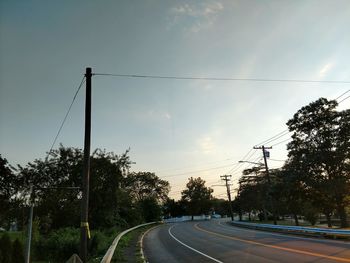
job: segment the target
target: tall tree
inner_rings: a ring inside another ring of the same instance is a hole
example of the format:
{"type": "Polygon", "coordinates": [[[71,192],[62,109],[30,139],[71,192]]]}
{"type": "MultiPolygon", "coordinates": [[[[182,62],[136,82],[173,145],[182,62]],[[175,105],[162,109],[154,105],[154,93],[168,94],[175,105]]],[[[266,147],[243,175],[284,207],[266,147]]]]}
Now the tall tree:
{"type": "Polygon", "coordinates": [[[341,227],[347,227],[347,217],[345,208],[348,204],[349,200],[350,184],[350,110],[336,111],[337,102],[333,100],[329,101],[325,98],[321,98],[300,109],[287,124],[291,132],[293,132],[292,141],[288,144],[289,156],[289,162],[293,164],[299,171],[303,171],[304,176],[303,181],[307,186],[309,193],[314,193],[321,196],[317,196],[313,197],[324,202],[321,205],[324,211],[331,211],[334,204],[341,219],[341,227]]]}
{"type": "Polygon", "coordinates": [[[160,203],[166,201],[170,188],[169,182],[161,179],[153,173],[149,172],[134,172],[127,175],[123,182],[123,184],[129,191],[133,199],[137,202],[144,200],[151,197],[158,201],[160,203]]]}
{"type": "Polygon", "coordinates": [[[201,177],[195,178],[191,177],[186,185],[186,189],[182,191],[182,201],[186,202],[187,204],[188,211],[192,217],[192,221],[194,215],[199,214],[208,213],[211,205],[212,195],[213,189],[205,186],[205,181],[200,178],[201,177]]]}

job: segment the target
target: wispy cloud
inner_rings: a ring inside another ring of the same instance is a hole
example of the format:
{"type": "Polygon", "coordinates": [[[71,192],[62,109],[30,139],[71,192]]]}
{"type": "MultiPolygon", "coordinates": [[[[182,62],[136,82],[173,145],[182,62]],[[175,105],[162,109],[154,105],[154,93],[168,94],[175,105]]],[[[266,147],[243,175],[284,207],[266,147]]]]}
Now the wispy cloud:
{"type": "Polygon", "coordinates": [[[171,8],[170,12],[170,16],[168,28],[169,29],[176,25],[182,25],[185,31],[196,33],[203,29],[212,26],[215,22],[219,13],[224,9],[223,3],[216,1],[204,1],[197,4],[182,4],[171,8]]]}
{"type": "Polygon", "coordinates": [[[333,63],[331,62],[326,64],[321,68],[321,70],[319,72],[319,76],[322,77],[326,76],[329,71],[333,68],[333,63]]]}

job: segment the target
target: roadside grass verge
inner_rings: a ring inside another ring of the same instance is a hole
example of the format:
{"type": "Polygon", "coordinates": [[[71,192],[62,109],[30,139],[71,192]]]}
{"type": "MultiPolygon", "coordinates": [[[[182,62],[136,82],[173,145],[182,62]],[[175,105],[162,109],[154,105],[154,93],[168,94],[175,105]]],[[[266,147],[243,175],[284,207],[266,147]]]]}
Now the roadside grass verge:
{"type": "Polygon", "coordinates": [[[133,262],[140,263],[144,262],[144,260],[140,252],[141,247],[140,246],[140,238],[147,230],[160,224],[159,222],[158,224],[154,224],[138,228],[124,235],[120,240],[117,246],[112,259],[111,262],[133,262]]]}

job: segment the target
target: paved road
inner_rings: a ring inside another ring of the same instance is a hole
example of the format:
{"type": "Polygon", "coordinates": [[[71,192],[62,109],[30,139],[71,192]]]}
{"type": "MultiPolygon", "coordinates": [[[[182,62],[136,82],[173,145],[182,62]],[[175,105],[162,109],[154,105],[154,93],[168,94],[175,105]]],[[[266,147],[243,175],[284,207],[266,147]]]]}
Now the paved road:
{"type": "Polygon", "coordinates": [[[242,228],[234,227],[221,220],[210,220],[212,221],[189,222],[174,224],[166,224],[155,228],[147,233],[143,242],[144,250],[146,258],[150,263],[193,262],[292,262],[350,262],[350,243],[348,242],[309,238],[246,229],[242,228]]]}

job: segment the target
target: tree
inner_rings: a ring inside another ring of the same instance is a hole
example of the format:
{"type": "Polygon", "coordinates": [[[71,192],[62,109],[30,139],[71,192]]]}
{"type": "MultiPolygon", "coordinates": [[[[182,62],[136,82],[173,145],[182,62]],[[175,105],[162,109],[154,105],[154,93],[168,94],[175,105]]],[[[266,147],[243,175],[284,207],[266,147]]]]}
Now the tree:
{"type": "Polygon", "coordinates": [[[250,215],[252,211],[260,211],[260,213],[264,215],[264,219],[267,220],[267,211],[269,204],[269,196],[268,190],[270,186],[268,184],[265,170],[263,166],[258,166],[247,169],[242,172],[243,174],[239,180],[239,185],[238,194],[234,201],[235,207],[239,214],[241,221],[242,219],[242,213],[246,212],[250,215]]]}
{"type": "MultiPolygon", "coordinates": [[[[19,166],[18,182],[21,182],[21,191],[18,193],[23,197],[28,197],[29,191],[29,186],[33,185],[35,196],[35,208],[36,214],[45,227],[42,231],[46,232],[50,229],[56,229],[61,227],[78,226],[80,221],[80,202],[81,194],[80,189],[75,189],[71,187],[80,188],[81,184],[83,153],[82,149],[70,148],[66,148],[61,145],[58,149],[51,152],[49,157],[45,160],[38,159],[24,167],[19,166]]],[[[118,204],[119,185],[123,176],[123,170],[128,168],[130,163],[127,150],[124,154],[118,155],[97,149],[92,153],[91,160],[89,207],[90,227],[97,228],[109,227],[117,224],[120,218],[118,213],[119,209],[118,204]]]]}
{"type": "Polygon", "coordinates": [[[342,227],[347,227],[347,217],[345,207],[349,204],[350,180],[350,110],[336,111],[337,103],[335,100],[329,101],[325,98],[321,98],[300,109],[287,124],[291,133],[293,131],[292,140],[288,145],[289,155],[289,161],[299,171],[303,171],[303,182],[307,189],[308,193],[313,193],[312,199],[317,200],[323,211],[329,214],[334,209],[334,205],[340,217],[342,227]]]}
{"type": "Polygon", "coordinates": [[[149,197],[145,199],[143,199],[140,203],[139,201],[139,206],[142,211],[143,218],[145,221],[146,222],[159,221],[162,211],[161,212],[161,207],[157,201],[154,197],[149,197]]]}
{"type": "Polygon", "coordinates": [[[168,194],[170,190],[169,182],[161,179],[153,173],[149,172],[134,172],[128,174],[123,180],[123,185],[131,198],[131,204],[141,213],[141,217],[147,222],[160,220],[161,210],[161,206],[168,198],[168,194]]]}
{"type": "Polygon", "coordinates": [[[9,165],[7,160],[0,155],[0,212],[1,210],[0,217],[0,226],[4,224],[8,227],[13,216],[11,212],[16,206],[16,201],[15,194],[17,190],[17,183],[16,178],[14,174],[14,168],[9,165]]]}
{"type": "Polygon", "coordinates": [[[186,213],[185,208],[184,202],[182,200],[176,201],[173,199],[167,198],[163,205],[163,212],[164,216],[169,217],[178,217],[183,215],[186,213]]]}
{"type": "Polygon", "coordinates": [[[192,217],[192,221],[194,215],[199,214],[208,213],[211,205],[212,195],[213,189],[205,186],[205,181],[200,178],[201,177],[195,178],[191,177],[186,185],[186,189],[182,191],[182,195],[181,199],[187,204],[187,210],[192,217]]]}
{"type": "Polygon", "coordinates": [[[153,198],[160,203],[166,201],[170,188],[169,182],[161,179],[153,173],[149,172],[134,172],[127,175],[123,182],[124,185],[129,192],[133,199],[137,202],[141,201],[147,198],[153,198]]]}
{"type": "Polygon", "coordinates": [[[275,200],[278,200],[279,207],[283,210],[284,214],[292,214],[294,218],[295,225],[299,225],[298,215],[303,214],[305,203],[307,200],[306,190],[304,185],[302,181],[302,174],[290,163],[288,163],[283,166],[283,168],[276,173],[276,182],[277,183],[273,184],[272,190],[275,194],[275,200]]]}

